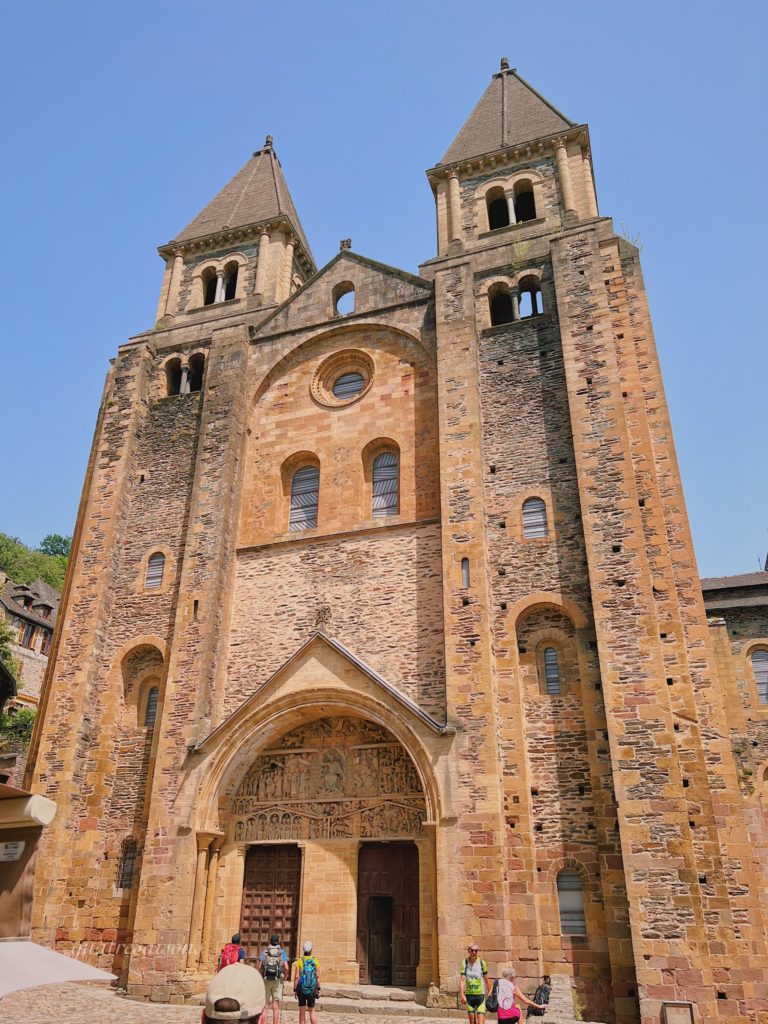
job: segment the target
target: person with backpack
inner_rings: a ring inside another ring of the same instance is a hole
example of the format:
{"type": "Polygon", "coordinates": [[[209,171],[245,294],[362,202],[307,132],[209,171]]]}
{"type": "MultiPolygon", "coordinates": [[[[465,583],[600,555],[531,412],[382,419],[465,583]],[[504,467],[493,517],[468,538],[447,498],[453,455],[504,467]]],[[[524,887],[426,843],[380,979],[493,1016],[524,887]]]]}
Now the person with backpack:
{"type": "Polygon", "coordinates": [[[462,962],[460,974],[460,1000],[463,1007],[467,1005],[469,1024],[484,1024],[486,1009],[485,1001],[488,994],[488,972],[487,963],[478,956],[480,948],[472,942],[468,948],[468,954],[462,962]]]}
{"type": "Polygon", "coordinates": [[[280,1006],[283,996],[283,982],[287,976],[288,960],[287,953],[280,943],[279,935],[275,933],[270,937],[270,941],[261,954],[259,962],[259,969],[265,982],[266,998],[266,1004],[265,1011],[271,1004],[272,1010],[273,1024],[279,1024],[280,1006]]]}
{"type": "Polygon", "coordinates": [[[246,951],[241,944],[241,937],[240,933],[235,933],[232,937],[231,942],[226,944],[222,949],[219,955],[217,970],[219,971],[224,967],[246,960],[246,951]]]}
{"type": "Polygon", "coordinates": [[[527,1017],[538,1016],[543,1016],[545,1012],[545,1008],[549,1002],[551,993],[551,976],[545,975],[542,979],[542,983],[538,986],[534,995],[534,1006],[529,1007],[527,1013],[527,1017]]]}
{"type": "Polygon", "coordinates": [[[311,955],[313,946],[312,942],[308,940],[303,943],[303,956],[297,959],[294,964],[294,991],[299,1004],[299,1024],[306,1024],[306,1009],[309,1008],[310,1024],[317,1024],[315,1004],[320,992],[319,960],[311,955]]]}
{"type": "Polygon", "coordinates": [[[513,967],[504,967],[501,972],[502,976],[496,984],[496,993],[498,1002],[497,1015],[499,1021],[509,1021],[513,1024],[521,1019],[522,1012],[517,1003],[518,999],[529,1008],[529,1014],[532,1008],[543,1013],[544,1007],[535,1000],[529,1000],[522,992],[516,983],[516,973],[513,967]]]}

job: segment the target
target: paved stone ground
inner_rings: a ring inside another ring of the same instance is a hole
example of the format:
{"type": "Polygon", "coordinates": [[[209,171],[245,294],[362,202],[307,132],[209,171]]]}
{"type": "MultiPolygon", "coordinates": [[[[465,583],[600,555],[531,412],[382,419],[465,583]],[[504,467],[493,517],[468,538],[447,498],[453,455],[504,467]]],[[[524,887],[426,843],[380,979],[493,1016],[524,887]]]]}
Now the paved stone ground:
{"type": "MultiPolygon", "coordinates": [[[[201,1007],[139,1003],[119,997],[109,988],[94,984],[68,984],[28,989],[10,994],[0,1001],[0,1024],[201,1024],[201,1007]]],[[[435,1017],[394,1017],[383,1012],[361,1016],[322,1011],[319,1015],[319,1024],[353,1024],[358,1021],[368,1024],[381,1024],[398,1021],[402,1024],[437,1024],[435,1017]]],[[[298,1012],[294,1010],[283,1014],[284,1024],[298,1024],[298,1012]]],[[[440,1024],[447,1024],[444,1017],[440,1024]]]]}

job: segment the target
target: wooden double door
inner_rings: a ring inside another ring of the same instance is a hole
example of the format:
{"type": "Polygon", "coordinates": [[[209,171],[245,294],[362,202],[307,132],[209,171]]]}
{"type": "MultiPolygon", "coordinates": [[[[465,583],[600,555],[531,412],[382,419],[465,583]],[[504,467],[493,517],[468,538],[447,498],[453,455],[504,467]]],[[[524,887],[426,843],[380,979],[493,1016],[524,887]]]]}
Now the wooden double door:
{"type": "Polygon", "coordinates": [[[247,959],[255,964],[272,933],[277,933],[290,959],[295,959],[297,951],[301,871],[301,851],[296,844],[253,846],[246,852],[243,894],[240,924],[241,941],[247,952],[247,959]]]}
{"type": "Polygon", "coordinates": [[[357,955],[360,967],[360,984],[414,986],[416,982],[416,970],[419,960],[419,872],[417,847],[413,842],[365,843],[360,847],[358,869],[357,955]]]}

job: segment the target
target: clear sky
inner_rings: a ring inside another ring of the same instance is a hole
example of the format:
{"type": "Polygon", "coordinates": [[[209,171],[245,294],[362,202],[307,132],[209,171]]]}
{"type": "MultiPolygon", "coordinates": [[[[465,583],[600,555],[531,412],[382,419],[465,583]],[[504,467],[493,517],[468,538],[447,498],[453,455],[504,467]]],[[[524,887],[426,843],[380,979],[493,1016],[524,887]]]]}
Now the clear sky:
{"type": "Polygon", "coordinates": [[[128,337],[153,324],[163,265],[154,248],[174,237],[271,134],[318,265],[334,257],[340,238],[352,237],[354,251],[411,271],[435,252],[434,205],[423,171],[438,162],[504,57],[569,118],[590,123],[600,209],[639,239],[701,574],[754,571],[768,548],[768,481],[766,453],[766,220],[768,177],[766,44],[768,20],[763,2],[623,2],[469,3],[450,0],[267,3],[263,0],[133,0],[126,2],[40,0],[5,4],[0,45],[4,156],[0,164],[6,244],[2,332],[2,403],[5,424],[0,529],[35,545],[48,532],[71,533],[108,360],[128,337]]]}

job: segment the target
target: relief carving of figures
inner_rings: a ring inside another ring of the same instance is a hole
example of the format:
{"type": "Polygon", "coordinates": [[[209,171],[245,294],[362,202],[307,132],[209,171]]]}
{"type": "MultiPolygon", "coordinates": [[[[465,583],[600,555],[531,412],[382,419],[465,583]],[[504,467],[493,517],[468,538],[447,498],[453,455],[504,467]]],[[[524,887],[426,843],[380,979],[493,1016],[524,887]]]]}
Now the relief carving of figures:
{"type": "Polygon", "coordinates": [[[421,835],[425,809],[420,781],[412,761],[399,743],[379,726],[353,718],[337,718],[314,721],[282,737],[273,750],[258,756],[231,800],[232,834],[236,842],[280,841],[290,839],[330,839],[360,836],[421,835]],[[379,798],[383,795],[389,798],[384,804],[379,798]]]}

